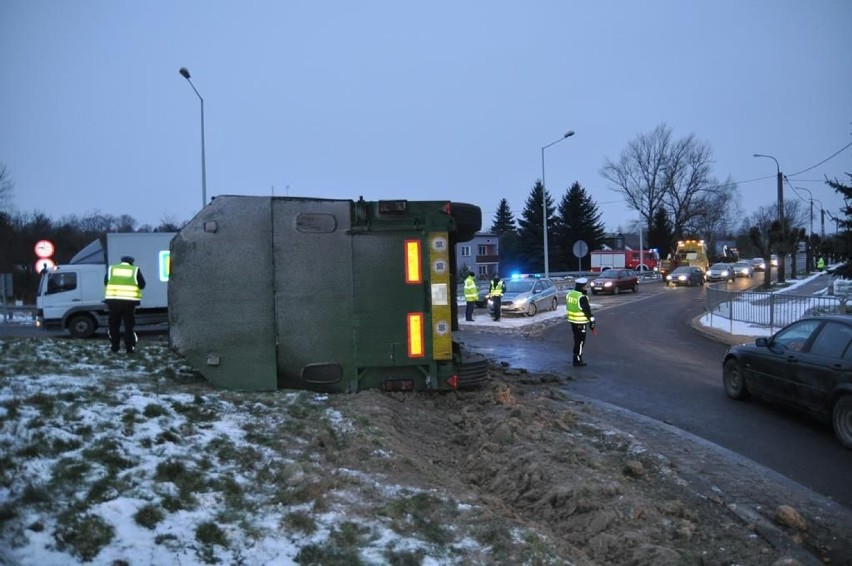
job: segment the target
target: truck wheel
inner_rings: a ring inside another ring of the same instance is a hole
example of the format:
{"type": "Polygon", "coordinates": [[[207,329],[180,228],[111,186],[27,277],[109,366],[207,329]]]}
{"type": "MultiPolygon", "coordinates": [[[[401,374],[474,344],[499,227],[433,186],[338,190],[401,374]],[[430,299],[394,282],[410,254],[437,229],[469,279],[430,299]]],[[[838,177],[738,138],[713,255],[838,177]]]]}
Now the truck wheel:
{"type": "Polygon", "coordinates": [[[88,338],[93,335],[97,326],[95,320],[88,315],[82,314],[71,316],[73,317],[68,320],[67,327],[70,333],[73,338],[88,338]]]}
{"type": "Polygon", "coordinates": [[[482,221],[481,218],[481,209],[477,206],[465,203],[453,202],[451,206],[451,214],[455,222],[456,233],[457,241],[462,242],[471,240],[481,228],[482,221]]]}
{"type": "Polygon", "coordinates": [[[852,449],[852,396],[846,395],[837,400],[834,406],[833,413],[833,428],[838,439],[845,448],[852,449]]]}

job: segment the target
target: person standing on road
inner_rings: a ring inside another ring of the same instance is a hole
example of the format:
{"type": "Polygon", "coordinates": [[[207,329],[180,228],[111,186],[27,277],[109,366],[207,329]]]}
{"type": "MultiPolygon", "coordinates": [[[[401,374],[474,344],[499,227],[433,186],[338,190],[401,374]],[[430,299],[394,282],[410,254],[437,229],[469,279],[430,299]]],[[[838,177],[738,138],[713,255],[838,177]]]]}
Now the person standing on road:
{"type": "Polygon", "coordinates": [[[817,269],[820,273],[824,270],[825,266],[825,262],[824,257],[820,256],[817,262],[817,269]]]}
{"type": "Polygon", "coordinates": [[[587,328],[594,330],[595,326],[595,320],[591,310],[585,287],[588,281],[584,276],[575,280],[575,288],[566,294],[566,317],[571,325],[574,339],[573,356],[573,366],[582,367],[588,365],[583,360],[583,349],[586,338],[587,328]]]}
{"type": "Polygon", "coordinates": [[[138,267],[134,265],[134,258],[129,256],[123,256],[120,263],[110,265],[105,276],[104,281],[106,287],[104,301],[108,307],[108,326],[112,352],[118,352],[121,340],[121,324],[124,323],[124,341],[126,352],[130,354],[134,352],[137,339],[134,329],[135,325],[135,309],[140,303],[142,296],[142,290],[146,285],[145,279],[138,267]]]}
{"type": "Polygon", "coordinates": [[[473,315],[476,301],[479,299],[479,294],[475,280],[474,275],[471,271],[465,279],[464,288],[464,293],[466,304],[465,321],[474,321],[473,315]]]}
{"type": "Polygon", "coordinates": [[[504,282],[500,278],[498,273],[495,273],[490,285],[489,296],[492,300],[492,306],[493,310],[492,315],[493,320],[499,321],[501,316],[501,312],[502,296],[506,291],[504,282]]]}

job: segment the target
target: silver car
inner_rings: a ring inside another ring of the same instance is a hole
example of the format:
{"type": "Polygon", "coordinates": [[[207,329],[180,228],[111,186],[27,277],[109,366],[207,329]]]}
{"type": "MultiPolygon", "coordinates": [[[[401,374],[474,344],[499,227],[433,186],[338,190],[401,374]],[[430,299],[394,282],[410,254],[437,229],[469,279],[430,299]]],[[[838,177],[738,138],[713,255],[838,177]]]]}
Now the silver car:
{"type": "Polygon", "coordinates": [[[706,271],[706,279],[708,282],[715,281],[722,281],[729,280],[733,281],[735,278],[732,264],[728,263],[715,263],[706,271]]]}
{"type": "MultiPolygon", "coordinates": [[[[509,313],[524,314],[528,316],[534,316],[539,310],[556,310],[558,306],[558,300],[556,288],[551,280],[546,278],[513,278],[505,280],[506,291],[502,296],[501,313],[509,313]]],[[[489,298],[489,311],[493,309],[489,298]]]]}

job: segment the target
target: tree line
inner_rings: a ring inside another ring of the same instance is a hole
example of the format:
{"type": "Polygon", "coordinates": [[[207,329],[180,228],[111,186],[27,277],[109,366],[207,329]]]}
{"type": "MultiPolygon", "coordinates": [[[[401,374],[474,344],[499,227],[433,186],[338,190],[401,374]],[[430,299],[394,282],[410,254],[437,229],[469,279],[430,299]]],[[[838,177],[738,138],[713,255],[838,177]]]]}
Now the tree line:
{"type": "MultiPolygon", "coordinates": [[[[809,233],[804,200],[787,200],[782,223],[776,204],[762,207],[745,217],[740,209],[738,185],[729,179],[721,182],[712,175],[713,149],[692,134],[678,139],[667,125],[661,124],[649,133],[641,133],[628,143],[616,161],[607,159],[599,172],[614,192],[621,195],[627,207],[639,214],[637,224],[617,229],[626,235],[643,231],[645,248],[656,248],[664,258],[675,250],[678,239],[703,238],[712,254],[718,241],[733,241],[744,257],[769,257],[771,253],[794,254],[800,242],[806,242],[809,251],[834,261],[851,257],[852,246],[852,173],[846,183],[827,179],[825,183],[843,197],[845,206],[834,219],[836,236],[809,233]]],[[[549,267],[551,272],[589,270],[591,257],[576,258],[572,249],[577,241],[584,241],[590,250],[601,249],[604,244],[612,245],[615,234],[607,234],[597,203],[577,180],[555,201],[541,180],[536,180],[517,219],[505,198],[500,199],[489,231],[499,237],[501,271],[539,273],[544,271],[543,227],[547,222],[549,267]]],[[[132,216],[92,213],[81,216],[70,215],[54,220],[40,213],[14,213],[13,203],[14,183],[6,166],[0,163],[0,273],[13,273],[15,298],[33,303],[38,279],[35,267],[34,244],[41,239],[51,240],[56,246],[54,261],[66,264],[77,251],[106,232],[144,232],[177,231],[183,226],[172,220],[164,220],[157,226],[139,224],[132,216]]]]}

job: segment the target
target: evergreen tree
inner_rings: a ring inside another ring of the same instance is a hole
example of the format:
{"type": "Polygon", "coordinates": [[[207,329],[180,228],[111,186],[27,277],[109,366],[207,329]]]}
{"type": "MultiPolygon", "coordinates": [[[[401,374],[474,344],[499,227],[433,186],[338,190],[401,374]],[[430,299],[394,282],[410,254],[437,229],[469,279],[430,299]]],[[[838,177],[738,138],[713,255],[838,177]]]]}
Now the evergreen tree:
{"type": "MultiPolygon", "coordinates": [[[[825,182],[844,198],[844,206],[841,210],[843,218],[837,218],[837,228],[842,230],[838,238],[839,248],[835,254],[835,259],[848,258],[852,257],[852,173],[847,173],[851,184],[845,185],[841,183],[836,179],[825,182]]],[[[844,278],[848,279],[852,278],[852,262],[847,262],[846,267],[842,270],[841,274],[844,278]]]]}
{"type": "Polygon", "coordinates": [[[510,232],[517,232],[516,222],[507,200],[508,199],[502,198],[498,206],[490,231],[494,234],[501,235],[510,232]]]}
{"type": "Polygon", "coordinates": [[[552,232],[553,236],[552,248],[555,254],[551,258],[551,271],[572,271],[576,269],[589,270],[591,260],[589,253],[578,261],[573,252],[574,243],[580,240],[586,241],[589,250],[599,249],[605,237],[604,225],[601,221],[601,214],[591,197],[576,180],[562,198],[558,207],[558,214],[554,219],[552,232]]]}
{"type": "Polygon", "coordinates": [[[672,225],[665,207],[660,207],[656,211],[653,217],[652,224],[648,234],[648,244],[650,248],[658,250],[660,257],[664,259],[676,251],[676,242],[672,225]]]}
{"type": "Polygon", "coordinates": [[[552,200],[544,188],[539,179],[532,189],[526,201],[522,216],[518,221],[519,227],[519,245],[518,252],[521,268],[526,273],[544,273],[543,223],[542,198],[544,194],[546,204],[548,227],[548,239],[549,257],[552,257],[552,221],[555,210],[552,200]]]}
{"type": "Polygon", "coordinates": [[[518,259],[518,235],[515,219],[508,202],[504,197],[500,202],[496,211],[491,229],[491,232],[499,236],[500,271],[505,275],[517,269],[518,259]]]}

